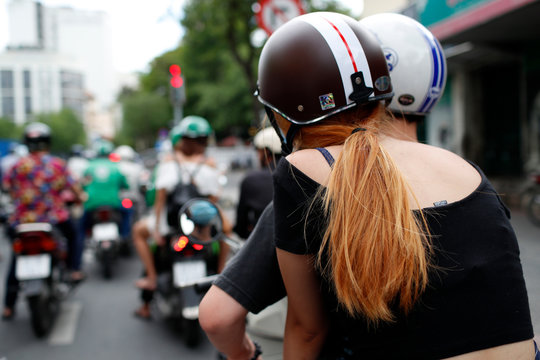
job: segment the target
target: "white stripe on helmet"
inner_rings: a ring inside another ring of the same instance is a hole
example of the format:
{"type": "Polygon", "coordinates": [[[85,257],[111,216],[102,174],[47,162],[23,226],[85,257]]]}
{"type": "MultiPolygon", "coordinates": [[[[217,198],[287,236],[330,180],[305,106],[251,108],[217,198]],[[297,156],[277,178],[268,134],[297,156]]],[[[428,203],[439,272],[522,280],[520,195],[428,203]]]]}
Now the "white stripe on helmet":
{"type": "Polygon", "coordinates": [[[316,13],[318,14],[306,15],[299,18],[313,26],[323,37],[329,46],[338,66],[341,75],[344,92],[347,98],[347,104],[353,103],[348,97],[353,91],[350,75],[358,71],[363,71],[365,85],[369,87],[373,87],[373,82],[368,62],[360,42],[353,31],[340,15],[329,13],[316,13]],[[355,64],[357,68],[355,71],[355,64]]]}

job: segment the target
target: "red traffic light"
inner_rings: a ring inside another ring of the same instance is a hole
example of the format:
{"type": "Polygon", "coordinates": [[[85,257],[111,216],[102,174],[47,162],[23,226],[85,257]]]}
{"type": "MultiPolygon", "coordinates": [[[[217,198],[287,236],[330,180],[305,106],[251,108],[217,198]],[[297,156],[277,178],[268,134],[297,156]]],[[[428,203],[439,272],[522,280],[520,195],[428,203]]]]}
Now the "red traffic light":
{"type": "Polygon", "coordinates": [[[183,84],[183,80],[181,76],[181,69],[179,65],[175,64],[169,66],[169,71],[172,76],[170,80],[170,85],[175,88],[181,88],[183,84]]]}
{"type": "Polygon", "coordinates": [[[183,79],[179,76],[175,76],[170,79],[170,83],[172,87],[176,88],[180,88],[183,84],[183,79]]]}
{"type": "Polygon", "coordinates": [[[181,69],[179,65],[175,64],[171,65],[170,64],[169,71],[170,73],[173,77],[180,76],[181,72],[181,69]]]}

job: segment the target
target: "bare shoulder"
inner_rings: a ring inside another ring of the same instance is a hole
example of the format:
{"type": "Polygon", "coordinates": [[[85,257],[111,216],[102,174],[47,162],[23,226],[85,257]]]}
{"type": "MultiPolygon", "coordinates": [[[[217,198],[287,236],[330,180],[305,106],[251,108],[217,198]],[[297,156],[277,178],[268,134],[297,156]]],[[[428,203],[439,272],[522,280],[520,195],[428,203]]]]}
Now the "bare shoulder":
{"type": "Polygon", "coordinates": [[[429,206],[435,202],[445,200],[449,203],[462,199],[474,191],[481,184],[481,175],[474,166],[456,154],[444,149],[429,145],[417,143],[402,144],[390,151],[393,158],[411,186],[422,207],[429,206]]]}

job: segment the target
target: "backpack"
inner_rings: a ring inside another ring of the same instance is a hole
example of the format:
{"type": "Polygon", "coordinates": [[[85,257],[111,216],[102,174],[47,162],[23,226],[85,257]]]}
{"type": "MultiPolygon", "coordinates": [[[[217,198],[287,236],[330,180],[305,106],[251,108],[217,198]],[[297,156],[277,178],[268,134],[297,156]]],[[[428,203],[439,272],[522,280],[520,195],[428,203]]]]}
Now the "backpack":
{"type": "Polygon", "coordinates": [[[181,178],[175,187],[172,192],[170,192],[167,198],[167,222],[170,227],[175,230],[179,228],[179,212],[184,204],[191,199],[198,197],[202,197],[194,181],[194,177],[200,168],[202,164],[201,162],[193,172],[194,173],[189,173],[189,183],[184,183],[181,178]]]}

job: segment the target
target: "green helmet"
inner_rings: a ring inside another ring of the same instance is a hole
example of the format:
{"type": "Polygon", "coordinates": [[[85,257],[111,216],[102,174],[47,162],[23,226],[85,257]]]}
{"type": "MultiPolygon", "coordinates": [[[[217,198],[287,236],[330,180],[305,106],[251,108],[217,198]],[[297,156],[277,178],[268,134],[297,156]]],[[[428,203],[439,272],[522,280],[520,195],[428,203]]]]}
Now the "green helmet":
{"type": "Polygon", "coordinates": [[[113,151],[114,147],[112,143],[106,140],[101,139],[94,144],[94,149],[96,153],[96,155],[101,157],[108,156],[113,151]]]}
{"type": "Polygon", "coordinates": [[[208,137],[212,133],[212,129],[209,124],[207,120],[201,117],[197,116],[190,115],[185,117],[182,121],[171,130],[170,135],[171,140],[173,147],[182,137],[193,138],[208,137]]]}

